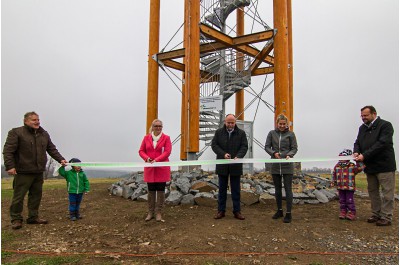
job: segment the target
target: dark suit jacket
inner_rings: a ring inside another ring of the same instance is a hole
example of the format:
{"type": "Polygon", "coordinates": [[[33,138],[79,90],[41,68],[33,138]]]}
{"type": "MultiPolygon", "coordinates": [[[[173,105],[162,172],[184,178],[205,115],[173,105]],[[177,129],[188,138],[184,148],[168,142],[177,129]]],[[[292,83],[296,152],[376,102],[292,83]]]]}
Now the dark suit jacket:
{"type": "Polygon", "coordinates": [[[395,155],[393,145],[393,136],[394,130],[391,123],[378,117],[373,124],[369,127],[364,124],[360,126],[357,138],[354,144],[354,153],[358,153],[363,154],[365,167],[364,172],[367,173],[373,174],[377,173],[392,172],[396,170],[396,166],[395,155]]]}
{"type": "MultiPolygon", "coordinates": [[[[248,148],[248,144],[246,136],[246,133],[235,125],[234,131],[232,132],[230,138],[225,125],[216,131],[214,137],[212,141],[211,146],[218,159],[224,159],[224,154],[229,153],[232,159],[236,157],[238,158],[242,158],[246,155],[248,148]]],[[[226,175],[239,176],[243,174],[243,166],[240,162],[239,164],[232,164],[216,165],[216,173],[219,175],[226,175]]]]}

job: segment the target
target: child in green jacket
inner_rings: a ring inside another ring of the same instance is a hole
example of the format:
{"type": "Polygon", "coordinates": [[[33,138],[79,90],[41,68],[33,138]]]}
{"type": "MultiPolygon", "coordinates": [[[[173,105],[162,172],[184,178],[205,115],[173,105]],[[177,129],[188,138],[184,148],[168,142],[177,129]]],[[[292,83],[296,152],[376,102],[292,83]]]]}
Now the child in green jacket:
{"type": "MultiPolygon", "coordinates": [[[[69,195],[69,204],[70,220],[75,221],[81,218],[79,210],[81,202],[83,198],[83,194],[88,194],[90,186],[89,182],[85,174],[80,166],[72,166],[72,170],[66,171],[63,165],[59,170],[60,175],[66,179],[67,183],[67,187],[69,195]]],[[[76,158],[72,158],[68,163],[80,163],[81,161],[76,158]]]]}

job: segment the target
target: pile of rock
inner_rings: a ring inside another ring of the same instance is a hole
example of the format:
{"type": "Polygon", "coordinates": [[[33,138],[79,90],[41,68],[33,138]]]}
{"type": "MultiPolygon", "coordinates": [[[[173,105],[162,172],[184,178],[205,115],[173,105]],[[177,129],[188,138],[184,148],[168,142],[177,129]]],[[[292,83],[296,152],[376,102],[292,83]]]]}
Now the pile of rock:
{"type": "MultiPolygon", "coordinates": [[[[190,172],[171,172],[171,181],[167,183],[166,194],[166,204],[171,205],[177,205],[181,204],[188,205],[197,205],[215,207],[218,194],[218,177],[214,174],[202,171],[194,171],[190,172]]],[[[302,174],[304,175],[294,177],[293,182],[293,204],[312,204],[325,203],[337,198],[337,193],[336,189],[331,189],[329,180],[323,178],[302,174]]],[[[255,175],[246,175],[241,178],[241,202],[246,205],[251,205],[259,202],[264,203],[268,200],[274,199],[275,190],[271,175],[264,173],[260,173],[255,175]]],[[[134,172],[130,177],[121,180],[109,187],[110,194],[138,201],[147,201],[147,185],[143,179],[143,172],[134,172]]],[[[227,204],[231,203],[229,190],[227,204]]],[[[285,197],[285,191],[283,190],[283,197],[285,197]]]]}

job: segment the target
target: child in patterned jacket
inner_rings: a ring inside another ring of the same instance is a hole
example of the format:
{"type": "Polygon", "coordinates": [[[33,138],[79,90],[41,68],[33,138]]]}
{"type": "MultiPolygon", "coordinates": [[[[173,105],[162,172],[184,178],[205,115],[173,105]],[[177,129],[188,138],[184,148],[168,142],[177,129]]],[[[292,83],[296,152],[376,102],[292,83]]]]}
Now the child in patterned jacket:
{"type": "MultiPolygon", "coordinates": [[[[67,187],[69,195],[69,204],[70,220],[75,221],[82,218],[80,214],[80,205],[83,198],[83,195],[89,193],[90,185],[86,175],[80,166],[72,166],[72,170],[66,171],[64,165],[57,171],[67,180],[67,187]]],[[[72,158],[68,163],[80,163],[81,161],[77,158],[72,158]]]]}
{"type": "MultiPolygon", "coordinates": [[[[356,220],[356,209],[354,201],[354,194],[356,187],[355,176],[364,169],[363,168],[362,164],[358,162],[355,164],[349,160],[340,160],[335,166],[332,173],[332,184],[337,187],[339,195],[340,211],[339,218],[341,219],[356,220]]],[[[352,155],[352,151],[349,149],[344,149],[338,156],[348,156],[352,155]]]]}

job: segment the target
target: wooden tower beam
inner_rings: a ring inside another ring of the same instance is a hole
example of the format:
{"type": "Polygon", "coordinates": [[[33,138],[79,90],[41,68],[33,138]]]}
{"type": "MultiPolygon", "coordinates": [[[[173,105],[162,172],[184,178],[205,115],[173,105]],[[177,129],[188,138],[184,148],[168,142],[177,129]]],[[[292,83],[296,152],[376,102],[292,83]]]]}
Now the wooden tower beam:
{"type": "MultiPolygon", "coordinates": [[[[235,93],[235,115],[238,120],[244,120],[244,90],[242,89],[235,93]]],[[[237,19],[237,36],[241,36],[244,35],[244,12],[242,8],[238,8],[236,11],[237,19]]],[[[238,51],[236,54],[236,67],[237,71],[243,71],[244,67],[244,55],[243,53],[238,51]]]]}
{"type": "Polygon", "coordinates": [[[274,27],[277,31],[274,40],[274,89],[275,121],[277,116],[282,113],[287,116],[289,120],[291,120],[290,113],[289,83],[289,73],[288,69],[289,65],[288,36],[288,31],[287,0],[274,0],[273,3],[274,23],[274,27]]]}
{"type": "MultiPolygon", "coordinates": [[[[189,132],[187,129],[189,125],[188,118],[188,94],[187,87],[183,81],[182,86],[181,121],[181,129],[180,152],[180,160],[187,160],[188,144],[188,140],[189,132]]],[[[188,43],[187,37],[188,27],[189,23],[187,23],[187,18],[189,17],[188,10],[188,1],[186,0],[184,4],[184,20],[183,41],[184,51],[188,43]]],[[[165,65],[171,68],[173,63],[180,65],[175,65],[175,67],[179,67],[182,72],[182,80],[186,79],[185,70],[186,69],[185,64],[181,65],[172,60],[166,60],[170,65],[165,65]]],[[[186,62],[186,57],[183,57],[183,62],[186,62]]],[[[162,62],[165,64],[166,61],[162,62]]]]}
{"type": "Polygon", "coordinates": [[[290,113],[289,120],[291,124],[290,128],[292,131],[294,126],[293,105],[293,59],[292,28],[292,3],[291,5],[292,0],[287,0],[287,6],[288,26],[288,44],[289,64],[290,66],[288,70],[289,70],[289,93],[290,109],[290,113]]]}
{"type": "Polygon", "coordinates": [[[199,27],[200,15],[200,0],[186,0],[185,3],[187,10],[185,19],[185,23],[187,24],[185,35],[185,87],[185,91],[187,91],[188,95],[187,109],[188,111],[187,115],[188,125],[182,132],[182,134],[187,133],[189,134],[187,140],[187,160],[196,160],[196,153],[199,152],[199,113],[200,101],[199,97],[200,93],[200,31],[199,27]]]}
{"type": "Polygon", "coordinates": [[[147,103],[147,108],[146,131],[147,134],[153,120],[158,118],[158,94],[159,72],[159,67],[157,62],[151,57],[159,52],[159,42],[160,20],[160,0],[150,0],[150,9],[149,42],[148,69],[148,80],[147,103]]]}

